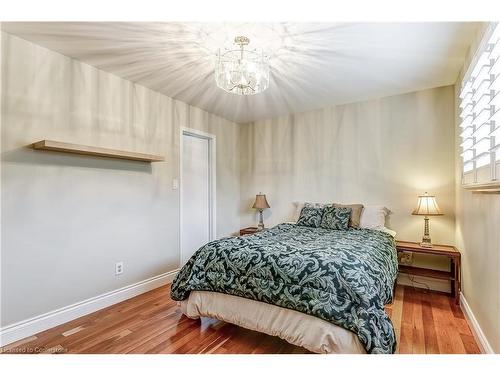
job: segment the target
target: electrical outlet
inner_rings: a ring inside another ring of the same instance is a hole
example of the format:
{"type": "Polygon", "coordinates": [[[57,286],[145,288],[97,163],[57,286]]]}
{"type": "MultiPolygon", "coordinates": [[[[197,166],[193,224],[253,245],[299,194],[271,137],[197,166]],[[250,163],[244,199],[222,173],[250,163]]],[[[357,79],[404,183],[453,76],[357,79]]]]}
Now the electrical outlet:
{"type": "Polygon", "coordinates": [[[123,273],[124,269],[124,267],[123,262],[119,262],[115,264],[115,275],[119,275],[123,273]]]}
{"type": "Polygon", "coordinates": [[[411,265],[413,262],[413,253],[409,252],[403,252],[399,254],[399,263],[405,265],[411,265]]]}

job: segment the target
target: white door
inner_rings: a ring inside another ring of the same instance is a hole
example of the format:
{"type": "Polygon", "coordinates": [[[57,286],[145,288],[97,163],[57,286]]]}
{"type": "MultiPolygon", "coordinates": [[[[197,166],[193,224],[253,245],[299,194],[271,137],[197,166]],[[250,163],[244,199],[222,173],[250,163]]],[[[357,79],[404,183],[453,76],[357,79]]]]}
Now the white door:
{"type": "Polygon", "coordinates": [[[182,136],[181,183],[181,258],[182,265],[186,263],[193,254],[202,246],[211,240],[211,216],[210,151],[210,139],[205,137],[183,132],[182,136]]]}

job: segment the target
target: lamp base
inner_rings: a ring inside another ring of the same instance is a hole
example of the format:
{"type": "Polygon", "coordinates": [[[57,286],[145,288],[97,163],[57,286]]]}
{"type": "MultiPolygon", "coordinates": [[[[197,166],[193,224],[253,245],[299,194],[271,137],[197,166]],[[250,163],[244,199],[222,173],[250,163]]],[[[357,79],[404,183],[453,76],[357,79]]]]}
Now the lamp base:
{"type": "Polygon", "coordinates": [[[424,234],[422,238],[422,242],[420,244],[421,247],[431,248],[433,247],[430,236],[429,231],[429,218],[426,216],[425,215],[424,222],[424,234]]]}
{"type": "Polygon", "coordinates": [[[263,214],[263,210],[259,210],[259,222],[257,226],[258,231],[260,231],[264,229],[263,214]]]}

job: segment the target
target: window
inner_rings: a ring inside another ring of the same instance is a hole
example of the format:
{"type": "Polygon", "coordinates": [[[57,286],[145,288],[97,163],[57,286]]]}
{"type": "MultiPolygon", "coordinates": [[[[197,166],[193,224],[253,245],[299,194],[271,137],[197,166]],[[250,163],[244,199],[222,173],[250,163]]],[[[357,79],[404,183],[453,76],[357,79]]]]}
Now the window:
{"type": "Polygon", "coordinates": [[[460,114],[460,129],[463,184],[479,184],[500,183],[500,127],[500,24],[492,24],[486,33],[484,39],[481,43],[472,62],[465,75],[461,85],[459,110],[460,114]]]}

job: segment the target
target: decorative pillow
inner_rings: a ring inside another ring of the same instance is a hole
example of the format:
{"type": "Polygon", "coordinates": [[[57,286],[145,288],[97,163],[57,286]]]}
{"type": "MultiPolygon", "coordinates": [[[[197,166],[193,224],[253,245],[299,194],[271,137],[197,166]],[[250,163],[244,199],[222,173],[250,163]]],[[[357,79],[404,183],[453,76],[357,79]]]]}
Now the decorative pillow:
{"type": "Polygon", "coordinates": [[[320,203],[300,202],[294,202],[295,209],[292,220],[296,223],[298,220],[300,216],[301,212],[304,207],[321,208],[332,205],[328,203],[320,203]]]}
{"type": "Polygon", "coordinates": [[[373,205],[371,206],[364,206],[361,216],[360,221],[360,228],[371,229],[383,229],[385,226],[385,221],[386,217],[390,212],[386,207],[377,205],[373,205]]]}
{"type": "Polygon", "coordinates": [[[324,210],[320,225],[321,228],[330,229],[343,230],[347,230],[349,222],[351,215],[352,209],[347,207],[325,207],[324,210]]]}
{"type": "Polygon", "coordinates": [[[358,228],[359,228],[360,224],[360,219],[362,212],[363,208],[363,204],[353,204],[345,205],[341,204],[333,203],[333,207],[345,207],[350,208],[352,209],[351,216],[349,222],[349,227],[358,228]]]}
{"type": "Polygon", "coordinates": [[[323,214],[323,208],[305,207],[307,206],[303,207],[296,225],[312,227],[318,228],[320,224],[323,214]]]}

